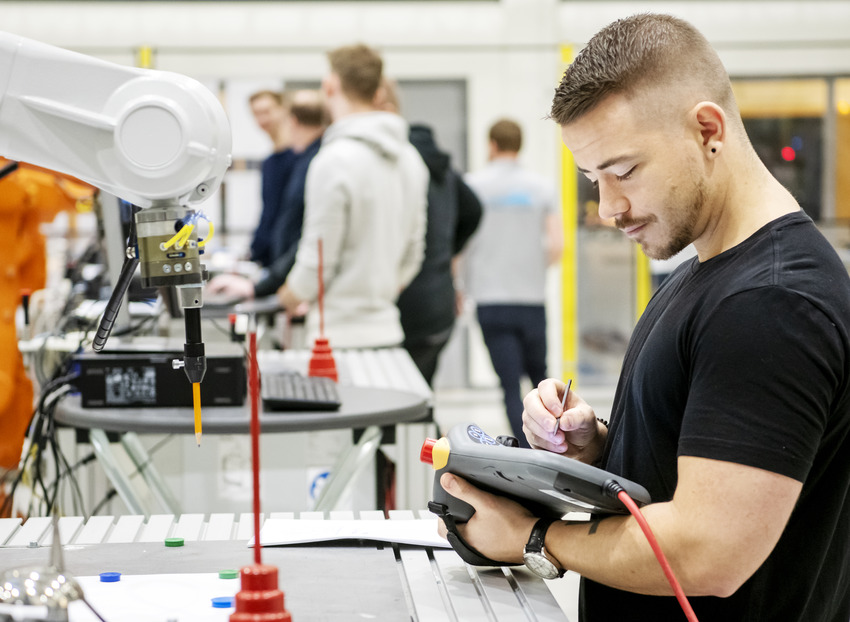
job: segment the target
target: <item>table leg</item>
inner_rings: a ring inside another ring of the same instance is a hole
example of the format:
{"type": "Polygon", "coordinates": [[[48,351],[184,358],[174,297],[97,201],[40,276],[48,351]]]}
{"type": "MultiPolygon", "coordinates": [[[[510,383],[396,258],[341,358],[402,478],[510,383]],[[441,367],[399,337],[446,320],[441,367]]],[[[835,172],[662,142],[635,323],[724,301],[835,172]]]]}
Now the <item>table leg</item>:
{"type": "Polygon", "coordinates": [[[129,432],[122,435],[121,442],[127,453],[159,503],[171,513],[178,516],[183,513],[179,502],[169,488],[164,479],[154,464],[151,457],[145,449],[136,433],[129,432]]]}
{"type": "Polygon", "coordinates": [[[327,511],[335,509],[341,498],[356,477],[374,458],[380,446],[382,435],[382,429],[378,426],[370,426],[365,429],[358,442],[342,454],[340,458],[334,466],[328,479],[318,496],[314,509],[316,511],[327,511]]]}
{"type": "Polygon", "coordinates": [[[111,445],[105,432],[100,429],[90,429],[89,438],[98,461],[110,481],[132,514],[142,514],[148,519],[151,513],[146,510],[142,501],[134,490],[126,474],[122,471],[112,450],[111,445]]]}

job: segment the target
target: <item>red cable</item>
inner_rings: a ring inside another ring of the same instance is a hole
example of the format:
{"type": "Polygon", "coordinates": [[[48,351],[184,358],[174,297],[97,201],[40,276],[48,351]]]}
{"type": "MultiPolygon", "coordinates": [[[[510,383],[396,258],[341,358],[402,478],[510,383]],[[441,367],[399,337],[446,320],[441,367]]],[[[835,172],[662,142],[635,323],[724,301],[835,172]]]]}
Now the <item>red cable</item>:
{"type": "Polygon", "coordinates": [[[636,504],[624,490],[620,490],[616,495],[638,522],[667,578],[683,611],[690,622],[699,622],[688,600],[649,525],[645,518],[636,504]]]}
{"type": "Polygon", "coordinates": [[[256,330],[252,327],[249,334],[249,384],[251,415],[250,424],[250,431],[252,450],[253,504],[254,540],[254,561],[257,566],[262,564],[261,554],[260,527],[260,475],[259,452],[259,436],[260,432],[259,417],[259,371],[257,359],[257,339],[256,330]]]}
{"type": "Polygon", "coordinates": [[[324,337],[324,312],[323,301],[324,295],[323,272],[323,246],[322,239],[321,236],[318,240],[318,295],[319,317],[320,328],[319,332],[319,336],[324,337]]]}

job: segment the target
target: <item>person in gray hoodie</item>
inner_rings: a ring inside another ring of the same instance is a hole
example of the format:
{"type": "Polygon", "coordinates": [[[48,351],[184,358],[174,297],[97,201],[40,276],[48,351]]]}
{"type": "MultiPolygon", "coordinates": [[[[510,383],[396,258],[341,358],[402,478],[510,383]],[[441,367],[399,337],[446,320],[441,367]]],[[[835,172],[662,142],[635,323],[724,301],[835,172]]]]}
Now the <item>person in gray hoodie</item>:
{"type": "Polygon", "coordinates": [[[324,333],[334,348],[397,346],[404,338],[396,302],[399,294],[419,271],[424,255],[429,174],[423,160],[408,140],[408,125],[400,116],[374,108],[375,95],[381,82],[383,63],[377,52],[362,44],[335,49],[328,54],[331,70],[322,85],[332,122],[325,133],[319,150],[307,172],[303,231],[293,268],[277,294],[282,306],[291,312],[304,302],[311,303],[306,322],[309,341],[319,334],[318,294],[319,290],[319,239],[322,244],[324,300],[324,333]]]}

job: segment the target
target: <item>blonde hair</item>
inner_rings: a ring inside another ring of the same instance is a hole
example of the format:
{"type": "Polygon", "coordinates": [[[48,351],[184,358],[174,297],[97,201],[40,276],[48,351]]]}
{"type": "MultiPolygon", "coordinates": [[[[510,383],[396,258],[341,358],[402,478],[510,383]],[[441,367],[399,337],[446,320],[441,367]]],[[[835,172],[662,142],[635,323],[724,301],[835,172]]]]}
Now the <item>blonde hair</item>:
{"type": "Polygon", "coordinates": [[[359,102],[372,103],[381,82],[383,66],[383,62],[379,54],[371,48],[362,44],[356,44],[335,49],[328,53],[328,57],[332,72],[336,74],[340,80],[342,91],[346,96],[359,102]]]}

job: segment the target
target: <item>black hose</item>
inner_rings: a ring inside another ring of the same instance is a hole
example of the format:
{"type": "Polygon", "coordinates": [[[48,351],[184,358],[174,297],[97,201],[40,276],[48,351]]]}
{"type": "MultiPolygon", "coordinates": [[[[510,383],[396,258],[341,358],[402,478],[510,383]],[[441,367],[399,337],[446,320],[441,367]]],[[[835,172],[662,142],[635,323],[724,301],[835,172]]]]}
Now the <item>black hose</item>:
{"type": "Polygon", "coordinates": [[[128,257],[124,262],[117,283],[107,304],[92,344],[94,351],[98,352],[102,351],[111,332],[116,319],[121,307],[122,302],[131,282],[132,278],[139,263],[138,257],[128,257]]]}
{"type": "Polygon", "coordinates": [[[0,169],[0,179],[4,178],[4,177],[13,172],[17,169],[19,165],[18,162],[10,162],[10,163],[1,168],[0,169]]]}

